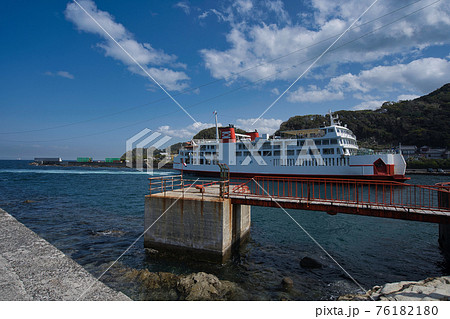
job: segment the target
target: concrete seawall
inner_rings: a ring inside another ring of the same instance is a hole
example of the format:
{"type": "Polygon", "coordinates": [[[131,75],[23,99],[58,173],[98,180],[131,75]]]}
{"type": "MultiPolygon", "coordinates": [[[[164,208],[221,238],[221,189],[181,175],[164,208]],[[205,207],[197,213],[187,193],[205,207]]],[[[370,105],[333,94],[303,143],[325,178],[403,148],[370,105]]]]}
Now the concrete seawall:
{"type": "Polygon", "coordinates": [[[45,240],[40,237],[2,209],[0,209],[0,300],[77,300],[89,287],[93,285],[79,300],[131,300],[121,292],[116,292],[95,278],[79,265],[45,240]]]}

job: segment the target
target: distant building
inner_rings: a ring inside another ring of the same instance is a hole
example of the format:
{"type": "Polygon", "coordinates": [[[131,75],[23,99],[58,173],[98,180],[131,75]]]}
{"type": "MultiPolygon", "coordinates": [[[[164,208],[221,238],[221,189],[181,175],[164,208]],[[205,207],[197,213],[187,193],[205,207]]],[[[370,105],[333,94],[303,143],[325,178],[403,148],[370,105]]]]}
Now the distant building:
{"type": "Polygon", "coordinates": [[[90,157],[77,157],[77,162],[92,162],[92,158],[90,157]]]}
{"type": "Polygon", "coordinates": [[[399,153],[400,153],[405,157],[403,158],[407,159],[416,155],[417,151],[417,146],[411,145],[400,145],[397,149],[399,153]]]}
{"type": "Polygon", "coordinates": [[[34,162],[35,162],[41,165],[46,165],[59,164],[63,161],[62,160],[61,158],[34,158],[34,162]]]}
{"type": "Polygon", "coordinates": [[[121,162],[120,158],[105,158],[105,162],[108,163],[121,163],[121,162]]]}
{"type": "Polygon", "coordinates": [[[448,158],[448,153],[447,149],[443,148],[433,148],[426,146],[422,146],[420,149],[420,155],[421,153],[423,157],[431,159],[443,159],[448,158]]]}

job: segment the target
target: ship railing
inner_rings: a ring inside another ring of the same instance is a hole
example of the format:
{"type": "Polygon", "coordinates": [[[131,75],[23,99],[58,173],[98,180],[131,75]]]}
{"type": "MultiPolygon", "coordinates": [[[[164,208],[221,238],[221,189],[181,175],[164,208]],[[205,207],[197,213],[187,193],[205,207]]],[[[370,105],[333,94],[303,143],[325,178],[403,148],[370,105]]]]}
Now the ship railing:
{"type": "Polygon", "coordinates": [[[200,144],[218,144],[218,141],[215,139],[195,139],[191,141],[195,142],[193,143],[200,144]]]}
{"type": "Polygon", "coordinates": [[[363,149],[358,149],[357,152],[356,156],[371,155],[379,155],[392,154],[396,154],[398,153],[394,150],[384,150],[378,151],[363,149]]]}
{"type": "Polygon", "coordinates": [[[351,179],[311,178],[256,176],[250,179],[233,179],[230,193],[230,197],[253,198],[289,199],[311,202],[345,203],[359,205],[378,206],[407,209],[407,211],[424,209],[431,210],[450,212],[450,183],[443,183],[435,185],[415,185],[392,181],[361,180],[351,179]]]}

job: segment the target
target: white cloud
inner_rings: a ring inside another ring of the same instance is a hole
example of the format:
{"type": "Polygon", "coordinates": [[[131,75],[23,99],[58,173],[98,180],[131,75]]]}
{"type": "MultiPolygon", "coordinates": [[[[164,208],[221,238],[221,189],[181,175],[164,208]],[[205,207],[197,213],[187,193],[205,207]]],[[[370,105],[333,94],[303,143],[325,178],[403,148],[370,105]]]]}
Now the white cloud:
{"type": "Polygon", "coordinates": [[[209,15],[209,11],[205,11],[197,17],[200,19],[204,19],[209,15]]]}
{"type": "MultiPolygon", "coordinates": [[[[135,40],[133,34],[128,31],[122,24],[116,22],[113,16],[107,12],[99,10],[96,5],[92,0],[79,0],[80,5],[141,65],[165,87],[169,90],[183,90],[188,86],[186,82],[189,78],[183,71],[175,71],[166,67],[160,67],[166,65],[173,67],[184,67],[175,63],[177,57],[173,55],[169,55],[160,50],[154,48],[148,43],[140,43],[135,40]]],[[[97,34],[103,38],[105,41],[96,45],[105,51],[105,55],[120,61],[126,65],[131,72],[146,76],[142,71],[118,45],[102,30],[99,27],[76,3],[71,2],[67,4],[65,15],[66,19],[74,23],[80,31],[97,34]]]]}
{"type": "Polygon", "coordinates": [[[48,71],[44,73],[46,74],[44,75],[53,76],[57,76],[69,79],[74,79],[74,75],[66,71],[62,71],[52,72],[48,71]]]}
{"type": "Polygon", "coordinates": [[[309,88],[306,92],[301,86],[300,88],[288,95],[288,100],[292,102],[318,102],[334,100],[340,100],[344,98],[344,95],[342,91],[338,91],[334,92],[327,89],[320,89],[315,86],[309,86],[309,88]]]}
{"type": "Polygon", "coordinates": [[[284,3],[280,0],[265,0],[265,4],[269,10],[273,12],[275,14],[279,21],[283,21],[288,24],[292,24],[288,13],[285,11],[284,7],[284,3]]]}
{"type": "Polygon", "coordinates": [[[272,134],[277,130],[278,130],[283,120],[279,119],[266,119],[262,118],[257,121],[253,126],[254,121],[255,122],[256,118],[251,118],[249,119],[237,119],[236,122],[236,126],[243,129],[247,131],[254,131],[256,128],[260,134],[272,134]]]}
{"type": "Polygon", "coordinates": [[[374,110],[380,108],[385,101],[378,100],[375,100],[371,101],[366,101],[359,104],[353,107],[352,106],[352,110],[374,110]]]}
{"type": "MultiPolygon", "coordinates": [[[[256,128],[260,134],[265,134],[263,133],[272,134],[277,130],[278,130],[283,120],[277,119],[260,119],[253,125],[252,125],[257,118],[252,118],[248,119],[236,119],[236,127],[243,129],[247,131],[254,131],[256,128]]],[[[205,123],[199,122],[180,128],[174,128],[167,125],[158,127],[157,131],[161,133],[172,137],[179,138],[186,140],[190,139],[196,134],[203,129],[213,127],[216,125],[213,123],[205,123]]],[[[222,126],[222,124],[218,122],[218,126],[222,126]]]]}
{"type": "MultiPolygon", "coordinates": [[[[313,28],[308,24],[302,24],[302,20],[289,24],[261,22],[261,10],[251,9],[251,16],[234,11],[222,11],[222,20],[230,23],[230,30],[226,36],[229,48],[223,50],[211,49],[204,49],[200,51],[206,66],[213,77],[231,81],[240,78],[253,81],[272,75],[267,81],[282,80],[293,80],[307,67],[311,60],[320,54],[332,42],[334,38],[345,30],[355,18],[369,6],[372,0],[351,0],[345,1],[323,0],[313,0],[312,5],[315,10],[313,28]],[[259,67],[246,70],[260,63],[266,63],[259,67]]],[[[405,15],[423,7],[425,3],[417,3],[401,10],[397,10],[401,5],[395,1],[378,3],[368,11],[359,24],[374,21],[349,31],[334,47],[339,46],[354,39],[359,39],[329,53],[319,62],[317,66],[326,66],[332,64],[380,62],[384,58],[399,56],[412,56],[431,46],[450,43],[447,30],[450,29],[450,3],[442,1],[412,15],[405,15]],[[392,25],[387,24],[403,17],[405,17],[392,25]]],[[[266,1],[267,6],[279,11],[281,15],[285,14],[280,1],[266,1]]]]}
{"type": "Polygon", "coordinates": [[[174,7],[176,7],[180,8],[184,11],[186,15],[189,15],[190,13],[190,8],[187,2],[179,2],[175,4],[174,7]]]}
{"type": "Polygon", "coordinates": [[[407,92],[398,96],[398,100],[410,100],[419,97],[415,92],[427,93],[438,88],[448,82],[448,74],[450,74],[450,61],[445,59],[433,58],[425,58],[415,60],[405,64],[399,64],[388,66],[379,66],[364,70],[357,74],[348,73],[343,75],[332,78],[327,85],[323,89],[310,85],[307,90],[301,87],[288,95],[288,101],[295,102],[318,102],[344,99],[346,93],[352,93],[353,97],[365,101],[352,109],[373,109],[381,105],[380,98],[389,93],[391,97],[393,92],[407,92]],[[374,94],[372,93],[382,92],[384,94],[374,94]]]}
{"type": "Polygon", "coordinates": [[[239,13],[243,14],[247,14],[253,8],[253,4],[252,0],[237,0],[234,4],[234,5],[239,13]]]}
{"type": "Polygon", "coordinates": [[[397,101],[400,101],[413,100],[419,97],[420,97],[420,96],[412,94],[402,94],[397,97],[397,101]]]}
{"type": "Polygon", "coordinates": [[[400,64],[389,66],[378,66],[368,70],[363,70],[357,76],[350,73],[331,79],[327,87],[342,91],[354,91],[367,92],[371,90],[394,91],[398,85],[404,90],[413,91],[419,91],[422,93],[427,93],[439,87],[448,82],[448,74],[450,74],[450,61],[438,58],[425,58],[415,60],[407,64],[400,64]]]}
{"type": "MultiPolygon", "coordinates": [[[[200,131],[207,128],[213,127],[216,125],[212,123],[206,123],[198,122],[187,126],[183,128],[173,128],[167,125],[163,126],[161,126],[156,130],[159,132],[166,135],[173,137],[179,138],[183,138],[184,140],[188,140],[190,139],[200,131]]],[[[222,123],[218,123],[219,126],[222,126],[222,123]]]]}

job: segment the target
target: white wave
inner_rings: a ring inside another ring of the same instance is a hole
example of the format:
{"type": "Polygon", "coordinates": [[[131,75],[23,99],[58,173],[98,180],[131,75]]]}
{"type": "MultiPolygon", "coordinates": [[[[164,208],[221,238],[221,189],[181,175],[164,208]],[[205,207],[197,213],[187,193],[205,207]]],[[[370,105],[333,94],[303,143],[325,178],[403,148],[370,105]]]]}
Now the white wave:
{"type": "Polygon", "coordinates": [[[135,170],[131,171],[123,171],[101,170],[71,170],[63,169],[57,170],[51,169],[47,170],[39,169],[0,169],[0,173],[13,173],[24,174],[22,173],[31,174],[95,174],[118,175],[140,175],[161,176],[178,174],[175,172],[170,172],[148,171],[149,172],[143,171],[143,172],[135,170]]]}

